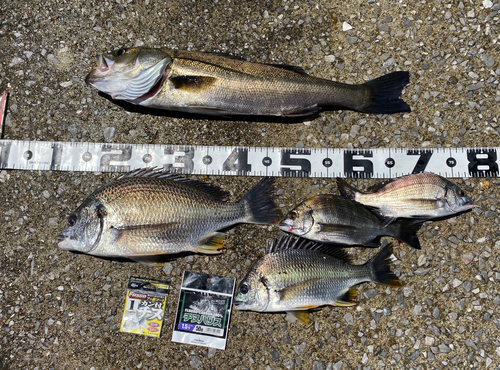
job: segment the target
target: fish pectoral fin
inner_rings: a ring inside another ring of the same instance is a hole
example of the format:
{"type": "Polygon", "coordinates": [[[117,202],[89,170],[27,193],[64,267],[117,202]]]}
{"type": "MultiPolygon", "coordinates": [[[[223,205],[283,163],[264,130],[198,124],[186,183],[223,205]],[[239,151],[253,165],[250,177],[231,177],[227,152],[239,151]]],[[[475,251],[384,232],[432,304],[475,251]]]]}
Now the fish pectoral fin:
{"type": "Polygon", "coordinates": [[[334,306],[348,307],[357,305],[357,297],[358,293],[357,288],[356,286],[349,288],[349,290],[341,297],[335,302],[334,306]]]}
{"type": "Polygon", "coordinates": [[[308,310],[313,309],[319,307],[318,305],[306,305],[302,306],[298,306],[297,308],[305,310],[308,310]]]}
{"type": "Polygon", "coordinates": [[[178,76],[174,77],[170,77],[169,80],[172,83],[176,89],[185,91],[191,93],[199,93],[207,90],[216,82],[217,78],[208,76],[178,76]]]}
{"type": "Polygon", "coordinates": [[[302,293],[309,287],[313,284],[322,279],[318,278],[314,278],[316,279],[311,279],[294,284],[287,287],[279,291],[278,292],[281,301],[290,301],[296,298],[302,293]]]}
{"type": "Polygon", "coordinates": [[[122,255],[127,258],[133,259],[137,257],[148,255],[157,255],[165,254],[165,252],[160,250],[145,250],[142,246],[149,244],[156,239],[167,240],[169,231],[174,230],[179,227],[179,223],[167,223],[163,224],[142,225],[120,226],[113,226],[112,228],[116,236],[115,243],[120,250],[122,255]]]}
{"type": "Polygon", "coordinates": [[[319,108],[317,104],[305,107],[300,107],[296,109],[285,110],[281,112],[281,116],[286,117],[299,117],[311,115],[321,110],[321,106],[319,108]]]}
{"type": "Polygon", "coordinates": [[[351,232],[358,229],[357,227],[349,225],[336,224],[332,224],[318,223],[318,225],[320,228],[320,232],[326,232],[324,233],[333,232],[351,232]]]}
{"type": "Polygon", "coordinates": [[[196,248],[196,252],[206,254],[218,254],[222,253],[221,249],[223,248],[223,242],[226,234],[218,232],[214,232],[216,233],[211,234],[200,242],[200,245],[196,248]]]}
{"type": "Polygon", "coordinates": [[[304,324],[308,326],[312,324],[311,316],[309,312],[306,310],[301,310],[297,311],[288,311],[286,312],[293,316],[298,320],[304,324]]]}

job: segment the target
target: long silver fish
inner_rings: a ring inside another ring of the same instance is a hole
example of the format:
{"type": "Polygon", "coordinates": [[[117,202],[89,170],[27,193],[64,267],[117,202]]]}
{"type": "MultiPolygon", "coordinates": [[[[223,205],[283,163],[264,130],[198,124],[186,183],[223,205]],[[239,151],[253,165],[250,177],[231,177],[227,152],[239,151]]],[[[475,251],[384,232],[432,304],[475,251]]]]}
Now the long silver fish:
{"type": "Polygon", "coordinates": [[[369,193],[363,193],[354,188],[342,179],[337,179],[338,189],[343,196],[370,207],[375,212],[385,219],[386,226],[398,218],[409,218],[423,221],[446,217],[469,211],[475,207],[472,200],[455,184],[447,179],[432,173],[421,173],[404,176],[372,187],[368,189],[369,193]]]}
{"type": "Polygon", "coordinates": [[[373,213],[359,203],[339,196],[328,194],[318,194],[295,207],[279,224],[280,229],[308,239],[326,243],[333,243],[347,245],[362,245],[368,247],[378,247],[381,237],[390,236],[402,241],[417,249],[421,248],[420,243],[416,234],[422,224],[409,220],[403,220],[395,222],[385,227],[381,220],[373,213]]]}
{"type": "Polygon", "coordinates": [[[369,261],[362,265],[351,265],[349,257],[342,248],[332,248],[332,246],[287,236],[269,245],[265,255],[253,265],[237,289],[234,302],[236,309],[263,312],[277,312],[288,311],[306,324],[310,324],[311,320],[307,310],[325,305],[342,306],[352,306],[357,304],[357,285],[367,281],[394,287],[401,287],[401,281],[391,272],[389,264],[391,255],[393,250],[391,245],[387,245],[369,261]]]}
{"type": "Polygon", "coordinates": [[[68,217],[66,226],[59,236],[59,246],[64,249],[82,252],[98,256],[123,257],[140,260],[144,256],[190,252],[213,254],[220,253],[225,234],[217,231],[239,223],[270,224],[278,222],[280,213],[272,199],[272,178],[264,178],[236,203],[221,201],[222,192],[210,185],[151,169],[142,169],[126,174],[96,190],[68,217]]]}
{"type": "Polygon", "coordinates": [[[284,65],[254,63],[220,54],[171,50],[160,48],[135,47],[128,49],[122,48],[111,53],[99,56],[97,68],[88,74],[85,82],[114,98],[147,107],[204,114],[221,115],[265,115],[289,117],[310,115],[324,108],[342,108],[367,113],[385,114],[410,111],[410,107],[399,98],[403,89],[409,82],[409,73],[402,71],[391,73],[359,85],[353,85],[336,82],[310,76],[301,68],[284,65]]]}

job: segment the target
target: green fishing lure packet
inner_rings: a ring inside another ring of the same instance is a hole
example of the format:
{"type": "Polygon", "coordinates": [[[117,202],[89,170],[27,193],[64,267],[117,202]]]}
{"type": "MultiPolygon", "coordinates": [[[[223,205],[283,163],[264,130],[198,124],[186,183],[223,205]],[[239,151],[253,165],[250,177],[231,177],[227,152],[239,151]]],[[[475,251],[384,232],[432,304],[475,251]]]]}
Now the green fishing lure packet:
{"type": "Polygon", "coordinates": [[[160,336],[166,304],[166,300],[170,287],[170,282],[136,277],[130,277],[128,285],[127,293],[124,311],[120,329],[121,332],[125,332],[155,337],[160,336]]]}

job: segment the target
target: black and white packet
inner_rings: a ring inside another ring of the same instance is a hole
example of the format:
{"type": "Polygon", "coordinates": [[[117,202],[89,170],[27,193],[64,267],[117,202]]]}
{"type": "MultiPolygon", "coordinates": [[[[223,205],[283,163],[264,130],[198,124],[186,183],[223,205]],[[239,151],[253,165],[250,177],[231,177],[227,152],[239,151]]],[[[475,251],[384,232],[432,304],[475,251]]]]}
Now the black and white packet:
{"type": "Polygon", "coordinates": [[[172,337],[172,341],[219,349],[225,349],[226,345],[235,285],[235,279],[207,274],[185,271],[182,282],[176,318],[172,337]]]}

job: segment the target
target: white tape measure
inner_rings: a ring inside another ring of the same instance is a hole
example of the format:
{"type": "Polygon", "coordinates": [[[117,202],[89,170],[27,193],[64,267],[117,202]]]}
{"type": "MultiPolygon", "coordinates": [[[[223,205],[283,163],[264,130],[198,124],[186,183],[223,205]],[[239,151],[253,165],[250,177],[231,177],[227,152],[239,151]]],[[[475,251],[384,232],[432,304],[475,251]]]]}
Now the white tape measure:
{"type": "Polygon", "coordinates": [[[0,169],[75,171],[102,172],[127,172],[137,168],[150,167],[157,167],[180,174],[294,177],[393,178],[412,173],[432,172],[448,178],[487,177],[499,177],[498,155],[500,147],[488,148],[436,148],[416,149],[394,148],[364,149],[359,150],[322,148],[304,149],[268,147],[246,147],[145,144],[118,144],[75,142],[57,142],[0,140],[0,169]]]}

